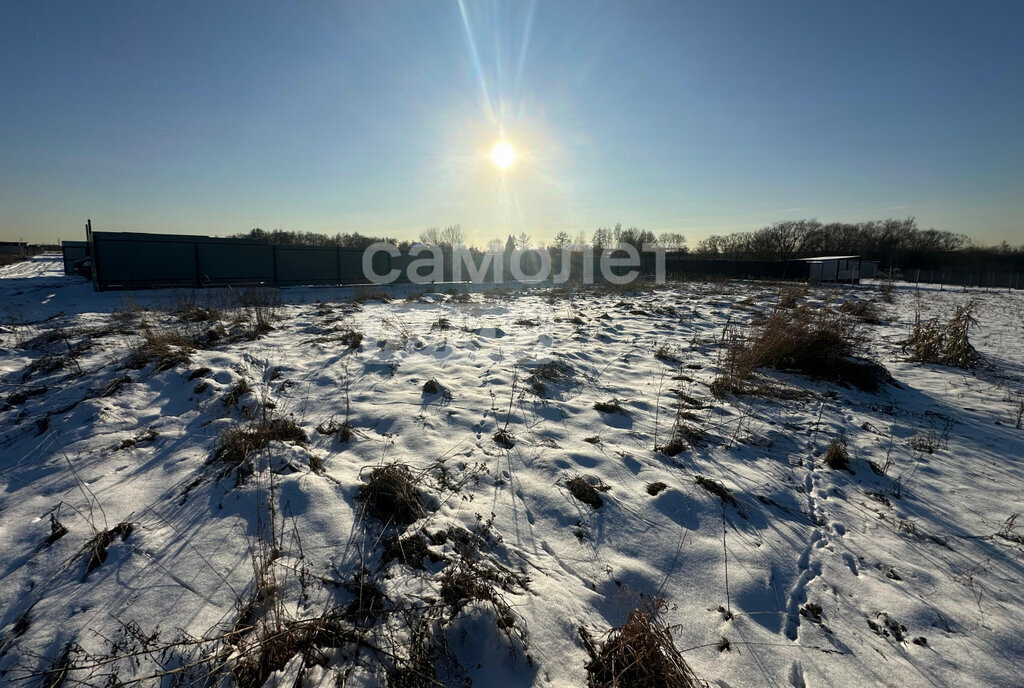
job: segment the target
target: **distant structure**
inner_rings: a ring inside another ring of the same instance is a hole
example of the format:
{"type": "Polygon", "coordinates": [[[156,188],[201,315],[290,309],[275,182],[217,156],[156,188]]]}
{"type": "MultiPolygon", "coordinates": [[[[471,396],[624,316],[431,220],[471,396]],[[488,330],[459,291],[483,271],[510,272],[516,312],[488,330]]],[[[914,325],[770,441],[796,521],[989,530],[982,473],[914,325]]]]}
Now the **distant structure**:
{"type": "Polygon", "coordinates": [[[856,255],[849,256],[829,256],[813,257],[796,259],[796,262],[806,263],[808,267],[808,282],[813,284],[842,282],[851,283],[859,283],[861,276],[861,257],[856,255]]]}
{"type": "Polygon", "coordinates": [[[27,244],[24,242],[16,242],[4,241],[0,243],[0,254],[4,255],[27,256],[27,244]]]}

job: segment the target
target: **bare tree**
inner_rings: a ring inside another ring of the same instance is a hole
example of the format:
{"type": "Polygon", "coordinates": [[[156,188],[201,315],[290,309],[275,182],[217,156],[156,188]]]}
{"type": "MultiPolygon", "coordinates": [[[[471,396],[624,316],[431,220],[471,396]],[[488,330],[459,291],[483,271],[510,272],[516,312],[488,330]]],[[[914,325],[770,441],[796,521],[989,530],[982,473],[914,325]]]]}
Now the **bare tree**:
{"type": "Polygon", "coordinates": [[[686,244],[686,239],[684,235],[680,233],[665,232],[658,236],[657,245],[668,250],[685,250],[686,244]]]}
{"type": "Polygon", "coordinates": [[[447,227],[440,232],[440,245],[446,247],[453,247],[461,245],[465,243],[465,235],[460,225],[456,224],[447,227]]]}
{"type": "Polygon", "coordinates": [[[430,227],[420,233],[420,242],[424,244],[441,246],[441,230],[437,227],[430,227]]]}

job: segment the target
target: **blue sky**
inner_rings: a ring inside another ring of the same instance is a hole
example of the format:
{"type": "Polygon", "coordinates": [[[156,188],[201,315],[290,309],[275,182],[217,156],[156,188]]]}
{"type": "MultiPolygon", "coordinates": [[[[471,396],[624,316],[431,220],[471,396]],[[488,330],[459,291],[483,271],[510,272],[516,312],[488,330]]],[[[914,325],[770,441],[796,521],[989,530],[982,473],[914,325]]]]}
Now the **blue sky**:
{"type": "Polygon", "coordinates": [[[921,225],[967,233],[982,243],[1024,242],[1024,4],[1017,2],[530,2],[419,2],[265,3],[7,2],[0,13],[0,239],[76,239],[87,216],[99,230],[228,234],[256,227],[414,237],[427,226],[460,223],[474,241],[525,230],[539,240],[616,223],[687,234],[691,245],[707,234],[753,229],[782,219],[860,220],[915,215],[921,225]],[[503,137],[517,149],[517,161],[505,172],[494,166],[489,150],[503,137]]]}

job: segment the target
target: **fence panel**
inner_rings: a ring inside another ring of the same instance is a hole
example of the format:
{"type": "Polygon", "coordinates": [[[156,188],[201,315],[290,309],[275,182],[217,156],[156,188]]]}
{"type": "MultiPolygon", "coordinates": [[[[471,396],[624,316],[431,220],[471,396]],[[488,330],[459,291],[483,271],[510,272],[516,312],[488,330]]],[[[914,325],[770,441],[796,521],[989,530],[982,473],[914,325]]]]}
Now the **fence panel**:
{"type": "Polygon", "coordinates": [[[64,272],[65,275],[69,275],[74,274],[74,262],[87,258],[89,254],[88,249],[88,243],[84,241],[62,241],[61,244],[64,272]]]}

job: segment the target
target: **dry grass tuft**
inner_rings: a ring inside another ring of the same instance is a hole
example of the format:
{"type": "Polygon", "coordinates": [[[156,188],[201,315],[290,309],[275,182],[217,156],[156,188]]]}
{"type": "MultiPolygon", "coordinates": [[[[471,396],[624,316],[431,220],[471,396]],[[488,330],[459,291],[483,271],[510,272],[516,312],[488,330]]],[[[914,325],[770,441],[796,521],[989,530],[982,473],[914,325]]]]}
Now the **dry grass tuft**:
{"type": "Polygon", "coordinates": [[[338,424],[333,415],[332,417],[317,426],[316,432],[323,435],[333,435],[339,442],[344,443],[349,441],[354,434],[354,430],[351,424],[347,419],[338,424]]]}
{"type": "Polygon", "coordinates": [[[692,415],[684,411],[677,416],[670,438],[665,444],[655,448],[667,456],[675,456],[699,444],[704,437],[704,432],[685,420],[684,415],[692,415]]]}
{"type": "Polygon", "coordinates": [[[739,504],[725,485],[719,481],[701,475],[697,475],[694,479],[694,483],[717,497],[724,503],[730,504],[739,510],[739,504]]]}
{"type": "Polygon", "coordinates": [[[394,524],[400,527],[406,526],[425,516],[427,512],[417,486],[419,477],[410,470],[408,466],[396,462],[375,468],[371,471],[369,482],[360,487],[359,495],[368,514],[385,524],[394,524]]]}
{"type": "Polygon", "coordinates": [[[831,442],[826,452],[824,459],[824,463],[830,468],[834,470],[850,470],[849,463],[849,455],[847,450],[845,441],[841,439],[836,439],[831,442]]]}
{"type": "Polygon", "coordinates": [[[175,310],[175,314],[182,320],[186,322],[217,322],[224,316],[218,309],[211,307],[203,307],[191,302],[183,301],[175,310]]]}
{"type": "Polygon", "coordinates": [[[396,560],[403,564],[416,569],[424,569],[424,559],[429,559],[436,561],[437,557],[429,551],[428,541],[421,531],[404,537],[395,535],[383,543],[381,559],[382,563],[387,564],[396,560]]]}
{"type": "Polygon", "coordinates": [[[60,522],[55,514],[51,513],[50,516],[50,521],[51,529],[50,533],[40,546],[40,549],[51,545],[63,537],[68,533],[68,529],[60,522]]]}
{"type": "Polygon", "coordinates": [[[356,303],[362,304],[372,300],[387,303],[391,301],[391,297],[382,291],[369,286],[357,286],[352,300],[356,303]]]}
{"type": "Polygon", "coordinates": [[[106,561],[108,548],[117,536],[123,541],[131,535],[135,526],[129,522],[123,522],[118,524],[112,529],[100,531],[90,539],[86,545],[86,550],[89,555],[85,576],[100,566],[106,561]]]}
{"type": "Polygon", "coordinates": [[[973,300],[957,308],[951,320],[945,324],[941,324],[937,319],[922,320],[918,312],[913,331],[909,339],[903,345],[904,350],[909,352],[911,361],[947,365],[968,369],[978,363],[980,356],[969,340],[970,328],[979,324],[973,313],[977,303],[973,300]]]}
{"type": "Polygon", "coordinates": [[[222,399],[223,405],[230,407],[237,405],[241,398],[252,391],[250,386],[246,378],[241,378],[222,399]]]}
{"type": "Polygon", "coordinates": [[[603,500],[600,493],[609,491],[610,487],[602,482],[597,478],[575,474],[566,481],[566,486],[572,496],[595,509],[599,508],[603,506],[603,500]]]}
{"type": "Polygon", "coordinates": [[[870,324],[882,324],[881,315],[877,307],[874,302],[865,300],[847,300],[839,307],[839,312],[856,317],[863,322],[870,324]]]}
{"type": "Polygon", "coordinates": [[[36,386],[23,388],[11,393],[6,399],[7,406],[13,406],[24,404],[30,398],[42,395],[48,391],[48,387],[44,385],[36,386]]]}
{"type": "Polygon", "coordinates": [[[500,446],[506,449],[512,449],[515,445],[515,441],[512,435],[505,429],[501,429],[493,435],[493,441],[500,446]]]}
{"type": "Polygon", "coordinates": [[[236,467],[246,460],[250,455],[267,447],[271,441],[291,442],[305,446],[308,442],[308,438],[303,430],[290,418],[272,418],[258,420],[247,426],[234,426],[222,433],[214,455],[214,459],[236,467]]]}
{"type": "Polygon", "coordinates": [[[689,446],[679,435],[673,435],[668,442],[658,447],[656,449],[667,456],[673,457],[687,450],[689,446]]]}
{"type": "Polygon", "coordinates": [[[617,399],[613,399],[606,402],[596,402],[593,406],[594,409],[602,413],[626,415],[625,411],[617,399]]]}
{"type": "Polygon", "coordinates": [[[121,450],[135,448],[138,444],[143,443],[151,442],[157,439],[158,433],[154,430],[148,427],[145,431],[134,437],[122,440],[116,449],[121,450]]]}
{"type": "Polygon", "coordinates": [[[545,396],[547,392],[547,388],[548,384],[558,383],[572,376],[574,372],[572,367],[568,364],[560,361],[551,361],[551,362],[540,364],[533,369],[527,379],[527,382],[533,391],[540,396],[545,396]]]}
{"type": "Polygon", "coordinates": [[[283,669],[290,660],[297,655],[302,655],[304,666],[327,666],[335,654],[333,649],[358,641],[358,634],[332,612],[316,617],[302,620],[283,618],[274,615],[269,619],[260,619],[248,634],[238,640],[236,650],[239,655],[231,670],[236,685],[245,688],[253,688],[265,685],[272,674],[283,669]]]}
{"type": "Polygon", "coordinates": [[[667,345],[660,345],[653,356],[657,359],[670,364],[675,364],[680,362],[678,357],[674,353],[672,349],[667,345]]]}
{"type": "Polygon", "coordinates": [[[702,688],[702,684],[674,644],[669,627],[653,612],[637,609],[629,612],[626,623],[620,627],[611,629],[599,646],[585,629],[581,629],[581,636],[591,659],[586,666],[588,677],[587,688],[702,688]]]}
{"type": "Polygon", "coordinates": [[[128,366],[134,369],[140,369],[151,363],[155,363],[155,368],[157,372],[169,370],[179,364],[188,364],[196,347],[196,342],[195,338],[181,331],[172,329],[162,330],[155,330],[148,326],[143,326],[141,341],[131,345],[128,366]]]}
{"type": "Polygon", "coordinates": [[[790,287],[780,291],[779,295],[778,304],[780,308],[793,309],[797,307],[799,299],[806,297],[807,293],[807,289],[800,287],[790,287]]]}
{"type": "Polygon", "coordinates": [[[712,392],[719,396],[726,392],[743,391],[743,383],[759,368],[798,372],[811,377],[853,386],[871,392],[877,391],[882,383],[891,379],[880,365],[867,360],[854,358],[859,342],[852,321],[832,311],[801,307],[790,310],[777,310],[764,320],[755,324],[751,336],[745,339],[735,337],[729,342],[726,356],[727,372],[712,384],[712,392]]]}

